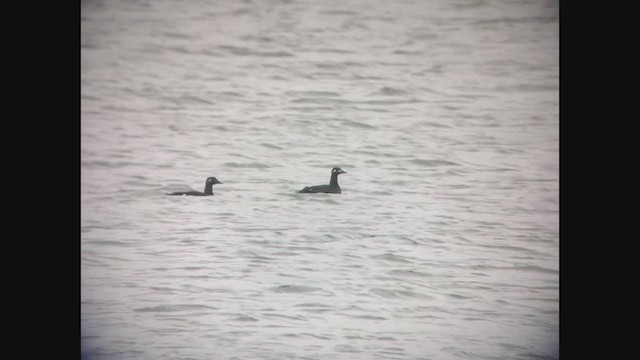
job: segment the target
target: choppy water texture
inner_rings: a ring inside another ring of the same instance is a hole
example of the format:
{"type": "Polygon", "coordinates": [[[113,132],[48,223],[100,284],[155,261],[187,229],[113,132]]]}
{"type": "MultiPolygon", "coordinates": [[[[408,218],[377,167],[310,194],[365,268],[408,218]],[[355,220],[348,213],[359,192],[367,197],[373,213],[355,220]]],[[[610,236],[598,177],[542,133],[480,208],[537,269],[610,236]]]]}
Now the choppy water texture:
{"type": "Polygon", "coordinates": [[[559,338],[558,113],[558,5],[556,1],[355,0],[351,1],[89,1],[82,1],[81,24],[81,176],[81,297],[83,358],[92,359],[557,359],[559,338]],[[342,195],[296,194],[303,186],[327,184],[332,166],[339,166],[349,173],[340,176],[342,195]],[[214,197],[169,197],[164,192],[194,189],[202,191],[206,177],[215,176],[225,184],[214,186],[214,197]]]}

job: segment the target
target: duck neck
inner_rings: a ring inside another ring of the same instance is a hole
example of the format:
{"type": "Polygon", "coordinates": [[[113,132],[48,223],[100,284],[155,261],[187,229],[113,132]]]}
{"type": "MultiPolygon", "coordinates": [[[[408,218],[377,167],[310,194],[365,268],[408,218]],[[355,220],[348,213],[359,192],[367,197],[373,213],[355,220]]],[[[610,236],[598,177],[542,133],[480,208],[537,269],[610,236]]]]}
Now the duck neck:
{"type": "Polygon", "coordinates": [[[205,188],[204,194],[207,195],[213,195],[213,193],[212,188],[213,184],[207,184],[206,183],[205,188]]]}
{"type": "Polygon", "coordinates": [[[334,187],[339,186],[338,183],[338,175],[340,174],[335,173],[331,175],[330,186],[334,187]]]}

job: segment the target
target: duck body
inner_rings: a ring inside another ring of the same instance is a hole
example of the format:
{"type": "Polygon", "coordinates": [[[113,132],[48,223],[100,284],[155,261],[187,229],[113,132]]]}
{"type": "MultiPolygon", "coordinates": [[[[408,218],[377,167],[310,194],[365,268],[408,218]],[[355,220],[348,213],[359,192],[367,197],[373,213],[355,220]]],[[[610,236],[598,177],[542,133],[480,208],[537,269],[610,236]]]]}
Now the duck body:
{"type": "Polygon", "coordinates": [[[332,168],[331,174],[330,185],[323,185],[309,186],[302,189],[297,192],[299,193],[322,193],[341,194],[341,189],[338,183],[338,175],[345,173],[347,173],[338,167],[332,168]]]}
{"type": "Polygon", "coordinates": [[[188,191],[184,192],[176,192],[165,194],[168,195],[174,196],[178,195],[195,196],[211,196],[215,195],[211,192],[211,193],[195,191],[188,191]]]}
{"type": "Polygon", "coordinates": [[[329,193],[340,194],[341,190],[340,186],[322,185],[318,185],[316,186],[312,186],[306,187],[299,191],[297,192],[300,193],[329,193]]]}
{"type": "Polygon", "coordinates": [[[206,180],[204,192],[194,191],[176,192],[168,193],[165,195],[178,196],[176,195],[197,196],[213,196],[212,186],[215,184],[223,184],[214,177],[210,177],[206,180]]]}

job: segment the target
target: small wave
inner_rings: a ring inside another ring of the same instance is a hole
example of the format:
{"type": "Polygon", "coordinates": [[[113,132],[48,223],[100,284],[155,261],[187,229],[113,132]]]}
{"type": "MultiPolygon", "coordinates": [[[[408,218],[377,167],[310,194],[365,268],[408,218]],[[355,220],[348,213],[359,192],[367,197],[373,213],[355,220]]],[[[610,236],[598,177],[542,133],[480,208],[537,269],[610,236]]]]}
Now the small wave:
{"type": "Polygon", "coordinates": [[[200,54],[213,57],[222,57],[225,55],[221,53],[213,51],[207,48],[208,49],[202,49],[200,52],[200,54]]]}
{"type": "Polygon", "coordinates": [[[246,96],[241,93],[230,91],[224,91],[217,93],[222,96],[235,97],[244,97],[246,96]]]}
{"type": "Polygon", "coordinates": [[[272,144],[266,143],[262,143],[259,145],[269,148],[278,150],[282,150],[284,149],[280,147],[272,144]]]}
{"type": "Polygon", "coordinates": [[[252,55],[252,53],[250,49],[242,47],[231,46],[227,45],[220,45],[219,48],[234,55],[252,55]]]}
{"type": "Polygon", "coordinates": [[[534,265],[528,265],[508,267],[497,266],[485,265],[472,266],[472,270],[502,270],[521,271],[525,271],[545,273],[552,274],[558,274],[559,272],[558,270],[546,268],[534,265]]]}
{"type": "Polygon", "coordinates": [[[422,53],[421,51],[417,51],[401,50],[396,50],[392,52],[393,54],[402,55],[421,55],[422,53]]]}
{"type": "Polygon", "coordinates": [[[317,51],[321,53],[327,53],[346,54],[351,54],[355,53],[355,52],[351,50],[337,49],[321,48],[321,49],[314,50],[317,51]]]}
{"type": "Polygon", "coordinates": [[[308,319],[306,317],[297,315],[294,316],[275,313],[267,313],[263,314],[264,317],[277,318],[289,320],[307,321],[306,320],[308,319]]]}
{"type": "Polygon", "coordinates": [[[332,308],[331,307],[325,304],[321,303],[303,303],[294,305],[296,307],[315,308],[313,309],[319,308],[328,310],[332,308]]]}
{"type": "Polygon", "coordinates": [[[265,57],[293,57],[294,55],[284,51],[277,51],[273,52],[259,52],[255,53],[256,56],[265,57]]]}
{"type": "Polygon", "coordinates": [[[373,100],[361,102],[368,105],[395,105],[410,104],[419,103],[423,101],[416,99],[408,99],[404,100],[373,100]]]}
{"type": "Polygon", "coordinates": [[[160,35],[164,36],[164,37],[180,39],[192,39],[192,37],[191,36],[180,33],[172,32],[167,32],[161,32],[160,35]]]}
{"type": "Polygon", "coordinates": [[[446,294],[449,296],[455,299],[463,300],[468,299],[472,299],[472,297],[462,295],[458,294],[446,294]]]}
{"type": "Polygon", "coordinates": [[[376,295],[387,298],[414,298],[427,299],[431,298],[430,296],[423,294],[407,290],[397,290],[383,289],[375,288],[370,290],[370,292],[376,295]]]}
{"type": "Polygon", "coordinates": [[[416,125],[418,125],[428,127],[447,128],[451,128],[451,126],[437,123],[433,122],[421,122],[416,125]]]}
{"type": "Polygon", "coordinates": [[[250,163],[243,163],[229,162],[224,164],[226,166],[233,168],[251,168],[262,169],[271,168],[272,166],[261,163],[254,162],[250,163]]]}
{"type": "Polygon", "coordinates": [[[163,46],[162,48],[167,50],[172,51],[183,54],[189,54],[192,52],[183,46],[163,46]]]}
{"type": "Polygon", "coordinates": [[[319,12],[322,14],[331,15],[358,15],[358,13],[354,11],[348,10],[342,10],[338,9],[336,10],[327,10],[319,12]]]}
{"type": "Polygon", "coordinates": [[[102,107],[103,110],[111,110],[117,112],[125,112],[140,113],[146,110],[135,108],[123,106],[113,105],[107,104],[102,107]]]}
{"type": "Polygon", "coordinates": [[[238,253],[244,257],[247,258],[256,260],[269,261],[274,260],[274,258],[271,258],[260,255],[252,251],[239,251],[238,253]]]}
{"type": "Polygon", "coordinates": [[[314,97],[338,97],[342,96],[339,93],[327,91],[288,91],[287,90],[286,95],[293,96],[314,97]]]}
{"type": "Polygon", "coordinates": [[[358,319],[373,320],[387,320],[387,318],[379,316],[369,315],[356,315],[358,316],[353,316],[353,317],[358,319]]]}
{"type": "Polygon", "coordinates": [[[178,289],[167,287],[150,287],[151,290],[159,292],[173,292],[177,290],[178,289]]]}
{"type": "Polygon", "coordinates": [[[397,96],[403,96],[408,95],[408,92],[403,90],[390,87],[382,87],[382,88],[372,94],[373,95],[397,96]]]}
{"type": "MultiPolygon", "coordinates": [[[[302,106],[298,107],[296,106],[292,106],[288,108],[290,109],[301,113],[315,112],[320,111],[334,111],[336,107],[330,106],[302,106]]],[[[306,123],[313,123],[310,121],[298,120],[301,122],[306,123]]]]}
{"type": "Polygon", "coordinates": [[[365,66],[364,64],[356,62],[333,62],[329,63],[319,63],[315,65],[317,67],[323,69],[339,69],[341,70],[352,67],[361,67],[365,66]]]}
{"type": "Polygon", "coordinates": [[[202,103],[205,104],[210,105],[214,105],[215,103],[211,101],[195,96],[189,95],[185,95],[178,98],[177,101],[181,103],[194,104],[202,103]]]}
{"type": "Polygon", "coordinates": [[[334,346],[334,349],[340,353],[352,353],[356,354],[361,353],[361,350],[360,349],[350,345],[339,344],[334,346]]]}
{"type": "Polygon", "coordinates": [[[433,160],[417,159],[413,159],[408,161],[412,163],[419,165],[432,167],[439,166],[446,166],[459,165],[457,164],[449,161],[441,160],[433,160]]]}
{"type": "Polygon", "coordinates": [[[386,253],[382,255],[376,255],[370,256],[375,259],[379,259],[400,263],[412,263],[412,261],[408,260],[406,257],[400,256],[390,253],[386,253]]]}
{"type": "Polygon", "coordinates": [[[532,249],[521,247],[509,245],[483,245],[483,247],[488,248],[502,250],[508,250],[527,253],[530,254],[543,255],[538,252],[532,249]]]}
{"type": "Polygon", "coordinates": [[[429,274],[413,270],[393,270],[389,273],[393,275],[411,276],[422,277],[426,277],[430,276],[429,274]]]}
{"type": "Polygon", "coordinates": [[[93,241],[92,244],[100,245],[104,245],[123,246],[129,246],[130,244],[124,242],[112,240],[100,240],[96,241],[93,241]]]}
{"type": "Polygon", "coordinates": [[[278,293],[303,293],[314,292],[322,289],[318,288],[305,286],[295,285],[281,285],[279,286],[270,288],[269,290],[278,293]]]}
{"type": "Polygon", "coordinates": [[[242,56],[248,56],[271,57],[293,57],[294,55],[284,51],[274,51],[262,52],[243,47],[239,47],[226,45],[221,45],[219,48],[233,55],[242,56]]]}
{"type": "Polygon", "coordinates": [[[81,99],[94,100],[101,100],[101,98],[99,97],[83,94],[81,94],[81,99]]]}
{"type": "Polygon", "coordinates": [[[331,98],[318,98],[300,97],[302,98],[297,98],[290,101],[294,103],[309,104],[333,104],[331,105],[340,104],[349,104],[350,102],[351,101],[341,99],[331,98]]]}
{"type": "Polygon", "coordinates": [[[207,270],[208,269],[207,267],[199,266],[187,266],[183,267],[180,267],[176,269],[191,271],[203,270],[207,270]]]}
{"type": "Polygon", "coordinates": [[[241,315],[233,319],[233,320],[241,322],[258,322],[259,320],[253,317],[245,315],[241,315]]]}
{"type": "Polygon", "coordinates": [[[304,251],[306,252],[311,251],[321,251],[321,249],[320,248],[305,246],[297,247],[299,246],[289,246],[285,248],[289,250],[304,251]]]}
{"type": "Polygon", "coordinates": [[[119,161],[114,162],[101,160],[96,160],[92,161],[82,161],[81,163],[81,167],[90,167],[88,168],[98,167],[113,168],[124,167],[141,166],[142,164],[131,162],[117,162],[119,161]]]}
{"type": "Polygon", "coordinates": [[[360,122],[351,120],[344,120],[343,124],[348,126],[365,129],[377,129],[377,127],[375,126],[360,122]]]}
{"type": "Polygon", "coordinates": [[[273,42],[273,39],[274,38],[262,35],[255,36],[257,35],[245,35],[240,37],[241,40],[251,41],[255,41],[259,42],[268,43],[273,42]]]}
{"type": "Polygon", "coordinates": [[[417,40],[421,41],[430,40],[435,40],[441,37],[438,34],[434,33],[424,32],[426,33],[420,33],[416,34],[411,37],[412,40],[417,40]]]}
{"type": "Polygon", "coordinates": [[[511,86],[497,86],[493,88],[495,91],[504,92],[541,92],[558,91],[559,89],[558,85],[544,85],[522,84],[518,84],[511,86]]]}
{"type": "Polygon", "coordinates": [[[192,304],[179,304],[177,305],[161,305],[153,307],[146,307],[135,309],[133,311],[140,312],[177,312],[181,311],[202,310],[214,310],[218,308],[204,305],[192,304]]]}
{"type": "Polygon", "coordinates": [[[513,23],[520,24],[529,22],[538,23],[554,23],[558,21],[558,17],[552,16],[533,16],[531,17],[519,17],[521,18],[512,17],[496,18],[492,19],[480,20],[474,22],[473,25],[496,24],[502,24],[500,23],[509,24],[513,23]]]}
{"type": "Polygon", "coordinates": [[[393,193],[388,191],[374,191],[370,193],[371,195],[382,196],[388,196],[393,195],[393,193]]]}
{"type": "Polygon", "coordinates": [[[301,335],[308,337],[310,337],[323,340],[330,340],[333,339],[329,336],[325,336],[309,333],[301,333],[301,335]]]}

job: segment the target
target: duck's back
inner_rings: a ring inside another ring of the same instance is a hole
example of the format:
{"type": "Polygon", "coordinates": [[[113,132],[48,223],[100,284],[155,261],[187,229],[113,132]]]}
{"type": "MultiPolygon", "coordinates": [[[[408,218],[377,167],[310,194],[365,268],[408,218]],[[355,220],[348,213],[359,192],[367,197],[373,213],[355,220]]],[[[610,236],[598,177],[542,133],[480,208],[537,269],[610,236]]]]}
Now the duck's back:
{"type": "MultiPolygon", "coordinates": [[[[177,192],[166,194],[169,195],[180,195],[197,196],[204,196],[208,195],[201,192],[195,191],[188,191],[186,192],[177,192]]],[[[213,195],[212,193],[211,195],[213,195]]]]}
{"type": "Polygon", "coordinates": [[[297,192],[302,193],[341,193],[341,189],[339,186],[323,185],[320,185],[316,186],[312,186],[306,187],[299,191],[297,192]]]}

